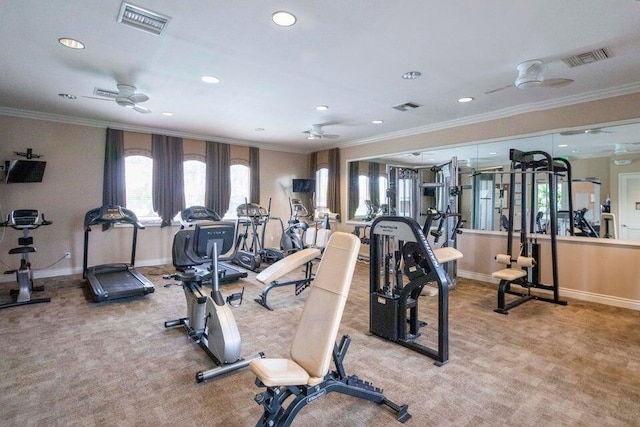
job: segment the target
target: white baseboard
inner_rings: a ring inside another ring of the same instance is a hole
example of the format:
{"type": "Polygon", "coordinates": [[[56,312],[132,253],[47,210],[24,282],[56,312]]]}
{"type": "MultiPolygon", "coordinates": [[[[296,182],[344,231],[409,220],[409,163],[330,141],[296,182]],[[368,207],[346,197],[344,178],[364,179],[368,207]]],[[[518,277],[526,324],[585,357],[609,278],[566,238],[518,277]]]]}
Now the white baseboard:
{"type": "MultiPolygon", "coordinates": [[[[565,297],[572,298],[579,300],[598,303],[618,307],[636,310],[640,311],[640,301],[613,296],[566,288],[560,287],[560,294],[565,297]]],[[[490,276],[490,275],[467,271],[462,270],[458,270],[457,275],[461,277],[484,282],[496,284],[499,284],[499,280],[490,276]]]]}
{"type": "MultiPolygon", "coordinates": [[[[54,277],[78,274],[82,274],[82,267],[68,267],[66,268],[62,268],[39,270],[33,270],[34,279],[54,277]]],[[[172,263],[171,259],[166,258],[164,259],[152,259],[136,262],[136,266],[141,267],[155,266],[172,263]]],[[[8,274],[4,275],[0,275],[0,283],[14,282],[16,278],[15,274],[8,274]]]]}

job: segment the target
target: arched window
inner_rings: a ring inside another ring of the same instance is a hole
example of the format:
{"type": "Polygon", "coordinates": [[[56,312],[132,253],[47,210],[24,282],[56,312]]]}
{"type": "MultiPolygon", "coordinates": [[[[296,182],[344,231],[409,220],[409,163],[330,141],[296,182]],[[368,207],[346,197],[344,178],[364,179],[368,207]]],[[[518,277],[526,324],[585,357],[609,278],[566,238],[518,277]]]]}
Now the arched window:
{"type": "Polygon", "coordinates": [[[367,207],[364,200],[370,200],[369,183],[369,177],[366,175],[359,175],[359,181],[358,194],[359,198],[358,202],[358,206],[355,212],[355,217],[363,217],[367,215],[367,207]]]}
{"type": "Polygon", "coordinates": [[[154,221],[159,220],[159,217],[153,209],[152,194],[152,184],[153,160],[150,153],[139,150],[132,150],[125,153],[125,175],[126,197],[126,207],[134,212],[140,221],[154,221]]]}
{"type": "Polygon", "coordinates": [[[232,164],[230,167],[230,173],[231,191],[229,207],[228,211],[224,215],[224,219],[235,219],[237,216],[237,206],[246,202],[251,202],[250,197],[250,169],[248,165],[242,164],[232,164]]]}
{"type": "Polygon", "coordinates": [[[328,167],[324,167],[316,170],[316,207],[321,208],[327,208],[328,181],[328,167]]]}
{"type": "Polygon", "coordinates": [[[205,205],[206,164],[202,156],[185,156],[185,160],[183,164],[184,174],[184,187],[185,203],[186,207],[197,205],[201,206],[205,205]]]}

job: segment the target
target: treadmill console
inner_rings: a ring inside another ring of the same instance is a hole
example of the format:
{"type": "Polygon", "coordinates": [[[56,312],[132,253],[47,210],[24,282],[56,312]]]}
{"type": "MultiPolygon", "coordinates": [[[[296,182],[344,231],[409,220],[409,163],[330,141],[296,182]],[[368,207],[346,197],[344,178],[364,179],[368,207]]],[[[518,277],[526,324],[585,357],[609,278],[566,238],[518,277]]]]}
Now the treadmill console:
{"type": "Polygon", "coordinates": [[[197,221],[220,221],[221,219],[219,215],[215,211],[204,206],[192,206],[185,209],[181,212],[181,220],[186,223],[197,221]]]}
{"type": "Polygon", "coordinates": [[[84,222],[85,228],[98,224],[108,224],[125,223],[130,224],[137,228],[144,228],[143,224],[139,222],[134,212],[118,205],[104,205],[102,206],[91,210],[86,213],[84,222]]]}

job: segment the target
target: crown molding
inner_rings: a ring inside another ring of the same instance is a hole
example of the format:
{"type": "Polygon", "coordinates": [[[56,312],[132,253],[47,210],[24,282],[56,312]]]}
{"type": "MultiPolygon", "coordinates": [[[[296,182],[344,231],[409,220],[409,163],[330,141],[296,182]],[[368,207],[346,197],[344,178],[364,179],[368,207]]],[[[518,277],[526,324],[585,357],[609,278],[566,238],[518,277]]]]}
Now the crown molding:
{"type": "MultiPolygon", "coordinates": [[[[490,121],[528,113],[541,111],[620,96],[627,95],[640,92],[640,82],[602,90],[535,103],[526,104],[482,114],[432,124],[341,143],[328,145],[318,149],[324,150],[334,148],[346,148],[394,139],[490,121]]],[[[126,131],[145,133],[158,133],[169,136],[200,140],[209,140],[236,145],[254,147],[274,151],[301,154],[308,154],[316,150],[305,148],[295,149],[289,146],[267,144],[253,141],[182,132],[169,129],[146,127],[114,122],[69,116],[26,110],[16,109],[0,106],[0,115],[4,115],[39,120],[43,120],[76,125],[105,128],[109,127],[126,131]]]]}
{"type": "Polygon", "coordinates": [[[177,131],[169,129],[148,127],[134,125],[122,123],[68,116],[61,115],[28,110],[23,110],[0,106],[0,115],[3,115],[28,119],[49,121],[67,124],[101,128],[111,128],[126,131],[150,134],[160,134],[168,136],[207,141],[213,141],[235,145],[243,146],[256,147],[267,150],[282,152],[301,154],[308,154],[310,151],[302,149],[297,150],[287,146],[275,145],[246,140],[221,137],[212,135],[206,135],[177,131]]]}

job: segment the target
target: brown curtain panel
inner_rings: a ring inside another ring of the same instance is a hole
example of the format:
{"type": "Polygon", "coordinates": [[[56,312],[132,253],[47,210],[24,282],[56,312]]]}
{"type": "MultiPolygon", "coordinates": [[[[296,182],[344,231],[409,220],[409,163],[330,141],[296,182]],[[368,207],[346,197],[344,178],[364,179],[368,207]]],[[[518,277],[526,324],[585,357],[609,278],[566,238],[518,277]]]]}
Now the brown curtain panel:
{"type": "Polygon", "coordinates": [[[250,202],[260,204],[260,172],[259,149],[256,147],[251,147],[249,151],[250,182],[250,202]]]}
{"type": "MultiPolygon", "coordinates": [[[[114,205],[125,206],[126,202],[125,160],[123,131],[107,128],[106,137],[104,165],[103,186],[103,205],[114,205]]],[[[104,231],[110,228],[111,224],[103,224],[102,229],[104,231]]]]}
{"type": "Polygon", "coordinates": [[[231,190],[230,175],[230,145],[216,142],[206,141],[206,176],[205,203],[208,208],[212,209],[223,217],[229,207],[231,190]]]}
{"type": "Polygon", "coordinates": [[[125,206],[126,200],[125,169],[123,131],[107,128],[104,164],[103,193],[103,205],[116,205],[125,206]]]}
{"type": "Polygon", "coordinates": [[[369,162],[368,174],[369,182],[369,193],[371,202],[374,207],[375,208],[379,207],[380,202],[379,193],[379,188],[380,164],[373,162],[369,162]]]}
{"type": "Polygon", "coordinates": [[[310,179],[314,179],[316,178],[317,166],[317,152],[314,152],[310,154],[309,159],[309,177],[310,179]]]}
{"type": "Polygon", "coordinates": [[[349,182],[348,205],[348,218],[352,218],[355,217],[355,213],[359,204],[359,162],[354,161],[349,163],[349,182]]]}
{"type": "Polygon", "coordinates": [[[327,206],[331,212],[337,213],[341,213],[340,200],[340,155],[339,148],[329,149],[328,161],[329,165],[328,170],[328,183],[327,206]]]}
{"type": "Polygon", "coordinates": [[[170,226],[173,219],[185,206],[184,191],[183,152],[182,138],[159,135],[153,134],[152,139],[153,175],[153,188],[152,193],[153,209],[161,218],[161,227],[170,226]]]}

